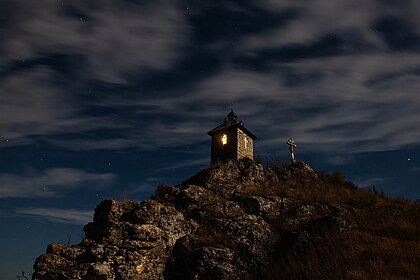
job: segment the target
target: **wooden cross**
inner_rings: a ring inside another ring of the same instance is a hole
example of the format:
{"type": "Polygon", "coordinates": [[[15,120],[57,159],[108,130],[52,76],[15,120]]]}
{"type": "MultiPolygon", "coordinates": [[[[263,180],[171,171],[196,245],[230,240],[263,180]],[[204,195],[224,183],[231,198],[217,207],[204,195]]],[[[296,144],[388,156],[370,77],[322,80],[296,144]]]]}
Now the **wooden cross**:
{"type": "Polygon", "coordinates": [[[292,138],[288,138],[290,139],[285,143],[289,145],[289,149],[291,157],[291,161],[293,165],[296,162],[295,157],[295,149],[296,145],[292,138]]]}
{"type": "Polygon", "coordinates": [[[244,137],[244,141],[245,149],[247,149],[247,145],[248,141],[246,137],[244,137]]]}

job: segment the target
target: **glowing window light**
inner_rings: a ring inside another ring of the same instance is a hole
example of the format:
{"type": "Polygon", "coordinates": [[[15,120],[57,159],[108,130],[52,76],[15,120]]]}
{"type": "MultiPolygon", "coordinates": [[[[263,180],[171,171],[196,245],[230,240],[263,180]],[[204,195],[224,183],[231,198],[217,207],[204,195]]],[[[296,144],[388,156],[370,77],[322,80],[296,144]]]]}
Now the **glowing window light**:
{"type": "Polygon", "coordinates": [[[221,138],[222,144],[222,145],[226,145],[227,143],[227,135],[225,134],[223,134],[221,138]]]}

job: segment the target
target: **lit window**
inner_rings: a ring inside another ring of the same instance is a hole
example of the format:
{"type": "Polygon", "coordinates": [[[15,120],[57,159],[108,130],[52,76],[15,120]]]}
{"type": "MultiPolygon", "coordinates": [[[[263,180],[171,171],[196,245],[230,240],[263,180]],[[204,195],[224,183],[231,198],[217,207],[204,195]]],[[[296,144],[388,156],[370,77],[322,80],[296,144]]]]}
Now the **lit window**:
{"type": "Polygon", "coordinates": [[[226,145],[227,143],[227,135],[225,134],[223,134],[221,139],[222,143],[222,145],[226,145]]]}

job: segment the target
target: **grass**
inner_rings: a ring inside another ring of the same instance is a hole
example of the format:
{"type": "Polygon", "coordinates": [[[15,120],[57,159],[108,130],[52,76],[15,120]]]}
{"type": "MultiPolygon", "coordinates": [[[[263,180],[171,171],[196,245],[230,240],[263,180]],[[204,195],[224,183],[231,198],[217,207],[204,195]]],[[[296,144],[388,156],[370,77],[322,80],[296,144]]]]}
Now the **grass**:
{"type": "MultiPolygon", "coordinates": [[[[250,182],[242,185],[238,192],[243,195],[267,197],[279,196],[303,205],[308,204],[338,205],[344,211],[339,215],[352,226],[347,231],[327,231],[288,227],[284,220],[293,218],[293,213],[289,218],[286,210],[279,220],[267,221],[279,237],[270,265],[262,268],[258,279],[276,280],[281,279],[380,279],[384,280],[407,279],[419,279],[420,271],[420,204],[408,200],[391,198],[382,193],[378,194],[360,189],[350,182],[346,181],[344,174],[338,171],[330,175],[317,172],[301,172],[286,164],[274,165],[270,168],[279,174],[280,182],[250,182]],[[296,247],[290,236],[295,232],[308,230],[310,241],[307,247],[296,247]]],[[[234,238],[222,230],[203,224],[197,234],[199,246],[208,246],[232,249],[242,259],[246,259],[234,238]]],[[[331,214],[331,210],[317,210],[314,215],[321,220],[331,214]]],[[[219,211],[210,213],[215,218],[231,218],[219,211]]],[[[165,186],[158,186],[156,195],[164,194],[165,186]]]]}
{"type": "Polygon", "coordinates": [[[420,205],[408,200],[390,198],[383,194],[376,194],[358,188],[354,184],[345,181],[343,174],[336,172],[331,175],[317,173],[318,179],[310,179],[303,177],[293,176],[287,180],[262,189],[257,187],[249,188],[254,195],[265,195],[275,193],[279,194],[283,192],[283,196],[287,198],[294,198],[307,203],[317,203],[338,204],[347,209],[353,210],[344,215],[345,219],[352,224],[352,228],[347,232],[324,236],[315,234],[311,236],[311,246],[303,252],[289,247],[290,243],[280,244],[277,250],[278,256],[274,264],[267,267],[262,272],[261,279],[380,279],[384,280],[399,279],[418,279],[420,272],[420,205]]]}
{"type": "Polygon", "coordinates": [[[420,272],[419,264],[420,262],[419,256],[420,246],[418,241],[401,240],[389,237],[382,237],[365,231],[353,230],[349,232],[332,235],[327,238],[314,238],[310,248],[303,253],[282,247],[278,248],[279,251],[287,251],[279,255],[274,264],[264,269],[262,279],[272,280],[277,279],[417,279],[420,272]]]}
{"type": "Polygon", "coordinates": [[[310,247],[303,252],[293,248],[284,240],[278,244],[277,253],[274,264],[264,269],[261,278],[270,280],[279,279],[381,279],[385,280],[398,279],[418,279],[420,272],[420,205],[409,200],[388,198],[383,194],[376,194],[359,189],[351,183],[345,181],[343,175],[336,173],[330,176],[318,173],[318,180],[309,181],[302,177],[293,177],[283,183],[283,187],[286,191],[286,197],[299,199],[303,201],[340,204],[344,208],[349,210],[343,217],[352,224],[351,230],[341,233],[336,233],[326,236],[319,234],[312,234],[310,247]]]}

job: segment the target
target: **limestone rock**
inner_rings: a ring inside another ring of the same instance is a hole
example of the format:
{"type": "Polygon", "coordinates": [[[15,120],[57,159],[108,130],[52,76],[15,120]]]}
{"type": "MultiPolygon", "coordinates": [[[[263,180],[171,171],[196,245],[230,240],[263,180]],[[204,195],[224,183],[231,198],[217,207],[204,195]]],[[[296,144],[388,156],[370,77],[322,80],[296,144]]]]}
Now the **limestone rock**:
{"type": "Polygon", "coordinates": [[[48,245],[46,253],[36,259],[34,266],[33,280],[66,279],[92,280],[183,279],[259,279],[261,267],[269,265],[275,253],[276,247],[285,235],[282,230],[288,227],[291,245],[302,248],[310,243],[314,224],[320,225],[320,230],[331,230],[344,231],[350,226],[342,216],[347,212],[342,206],[302,202],[293,198],[285,198],[281,191],[283,181],[296,176],[315,178],[316,172],[306,164],[299,163],[280,169],[264,169],[262,165],[248,159],[237,161],[228,161],[205,169],[188,179],[182,185],[161,187],[151,199],[140,202],[129,201],[124,203],[119,203],[114,200],[105,200],[96,207],[93,220],[84,227],[85,237],[79,244],[70,246],[55,243],[48,245]],[[271,187],[280,189],[265,193],[265,188],[271,187]]]}
{"type": "Polygon", "coordinates": [[[250,279],[250,275],[249,267],[246,267],[244,263],[242,263],[239,256],[232,250],[228,248],[208,247],[203,247],[194,236],[186,236],[178,240],[173,250],[173,254],[166,264],[166,268],[164,273],[165,279],[224,279],[228,280],[241,279],[250,279]]]}

